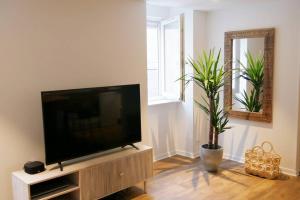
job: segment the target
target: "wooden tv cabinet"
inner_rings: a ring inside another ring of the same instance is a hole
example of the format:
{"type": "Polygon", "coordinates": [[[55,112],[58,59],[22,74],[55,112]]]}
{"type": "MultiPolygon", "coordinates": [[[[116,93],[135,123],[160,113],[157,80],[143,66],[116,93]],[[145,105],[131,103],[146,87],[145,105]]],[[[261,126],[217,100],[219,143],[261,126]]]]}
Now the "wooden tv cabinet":
{"type": "Polygon", "coordinates": [[[143,181],[146,188],[146,180],[153,176],[153,161],[152,148],[144,145],[137,145],[139,150],[130,147],[126,147],[123,149],[119,148],[102,153],[97,157],[76,163],[64,166],[63,171],[62,171],[55,165],[47,166],[47,170],[41,173],[33,175],[27,174],[23,170],[12,173],[13,195],[15,200],[46,200],[50,199],[61,200],[95,200],[132,186],[143,181]]]}

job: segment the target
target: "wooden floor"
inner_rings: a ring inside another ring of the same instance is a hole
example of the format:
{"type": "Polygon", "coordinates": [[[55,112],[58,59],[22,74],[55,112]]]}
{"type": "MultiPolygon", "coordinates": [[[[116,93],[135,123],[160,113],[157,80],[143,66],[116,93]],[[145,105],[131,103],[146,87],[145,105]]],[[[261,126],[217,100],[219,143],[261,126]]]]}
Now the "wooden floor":
{"type": "Polygon", "coordinates": [[[201,159],[191,159],[179,156],[175,156],[156,162],[154,165],[154,178],[148,181],[147,194],[143,193],[142,185],[130,188],[105,198],[105,200],[261,200],[259,199],[268,200],[300,200],[300,178],[283,175],[277,180],[268,180],[249,175],[245,173],[241,164],[228,160],[224,160],[218,173],[206,173],[200,160],[201,159]]]}

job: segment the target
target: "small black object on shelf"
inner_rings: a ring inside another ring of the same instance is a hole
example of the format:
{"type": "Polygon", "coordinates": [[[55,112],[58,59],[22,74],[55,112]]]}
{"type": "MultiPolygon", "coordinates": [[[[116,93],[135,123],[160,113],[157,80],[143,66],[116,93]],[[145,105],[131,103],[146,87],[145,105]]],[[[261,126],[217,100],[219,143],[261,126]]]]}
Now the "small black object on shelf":
{"type": "Polygon", "coordinates": [[[43,162],[38,161],[34,161],[32,162],[30,161],[24,164],[24,171],[29,174],[35,174],[45,171],[45,166],[43,162]]]}

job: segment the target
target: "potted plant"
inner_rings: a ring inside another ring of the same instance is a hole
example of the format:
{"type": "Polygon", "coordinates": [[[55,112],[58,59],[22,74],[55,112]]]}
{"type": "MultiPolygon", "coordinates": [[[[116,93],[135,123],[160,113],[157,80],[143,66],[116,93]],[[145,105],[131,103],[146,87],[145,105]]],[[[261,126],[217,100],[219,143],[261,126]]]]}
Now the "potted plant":
{"type": "Polygon", "coordinates": [[[201,145],[200,152],[200,156],[204,163],[205,169],[208,171],[217,171],[218,167],[222,160],[223,156],[223,148],[219,145],[218,140],[218,136],[226,130],[232,127],[227,126],[228,122],[228,115],[220,104],[220,92],[224,85],[224,78],[228,73],[224,71],[224,65],[219,66],[220,60],[221,50],[219,50],[217,57],[214,54],[214,50],[210,50],[208,54],[204,51],[196,60],[190,59],[188,61],[194,69],[194,73],[192,75],[188,74],[184,75],[182,79],[186,79],[188,83],[192,81],[197,85],[205,92],[205,96],[202,96],[202,102],[194,100],[197,105],[209,116],[209,137],[208,144],[201,145]]]}

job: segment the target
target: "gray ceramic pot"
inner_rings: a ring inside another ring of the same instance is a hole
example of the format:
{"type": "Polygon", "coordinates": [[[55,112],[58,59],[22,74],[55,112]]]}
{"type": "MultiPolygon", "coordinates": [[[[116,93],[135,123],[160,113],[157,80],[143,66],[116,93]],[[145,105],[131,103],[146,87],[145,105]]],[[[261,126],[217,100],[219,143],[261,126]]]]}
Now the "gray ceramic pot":
{"type": "Polygon", "coordinates": [[[218,169],[219,164],[222,162],[223,154],[223,149],[220,145],[218,149],[209,149],[207,144],[205,144],[201,146],[200,151],[200,157],[204,164],[205,169],[210,172],[216,172],[218,169]]]}

